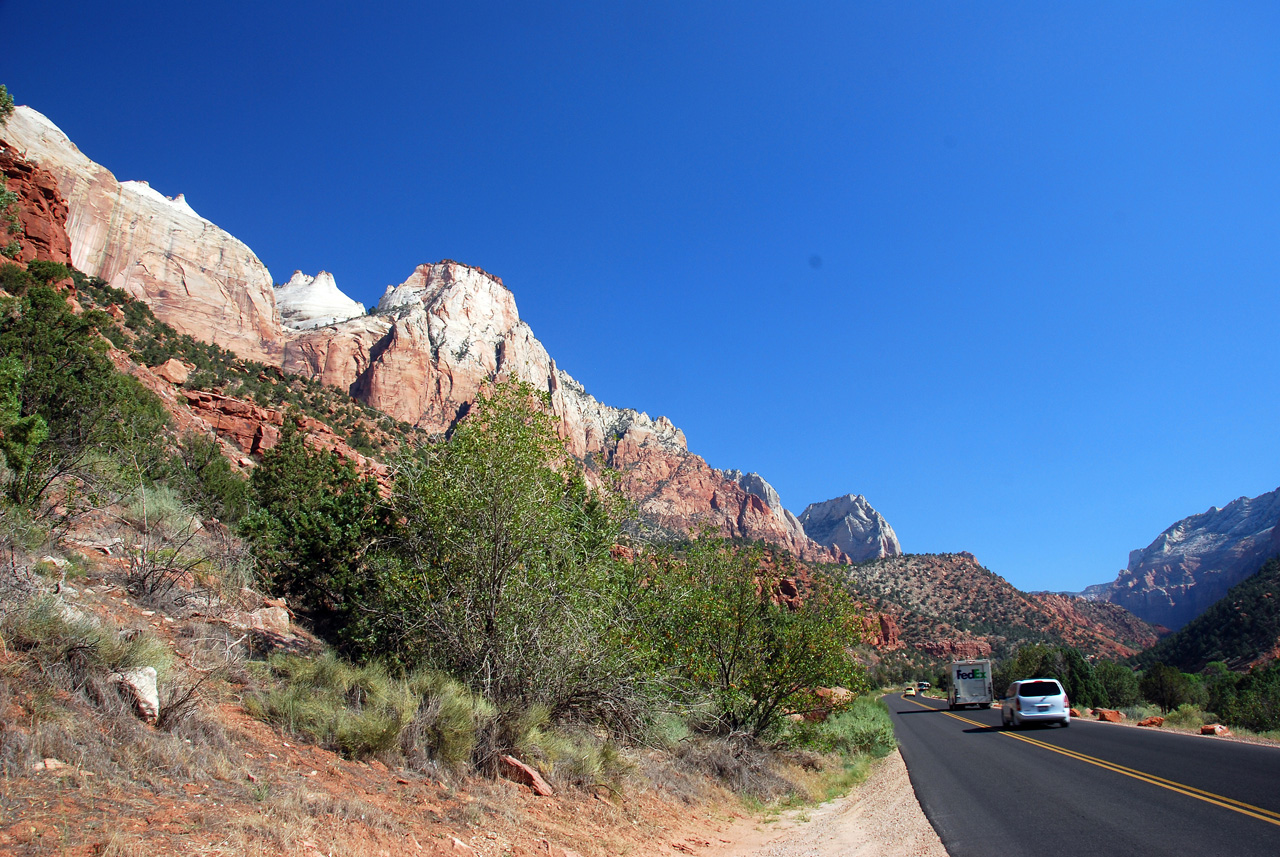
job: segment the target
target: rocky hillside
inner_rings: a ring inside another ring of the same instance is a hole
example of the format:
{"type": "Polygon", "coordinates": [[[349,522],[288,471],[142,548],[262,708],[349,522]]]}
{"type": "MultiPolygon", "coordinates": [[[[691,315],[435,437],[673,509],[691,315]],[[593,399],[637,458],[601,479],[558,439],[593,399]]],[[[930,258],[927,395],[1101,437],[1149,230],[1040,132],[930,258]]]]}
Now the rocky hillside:
{"type": "Polygon", "coordinates": [[[1177,632],[1141,654],[1138,660],[1145,667],[1161,661],[1189,672],[1198,672],[1211,661],[1225,661],[1232,669],[1245,669],[1280,659],[1280,558],[1272,558],[1259,571],[1232,587],[1225,596],[1177,632]]]}
{"type": "Polygon", "coordinates": [[[449,261],[419,266],[399,285],[390,285],[371,314],[342,294],[330,274],[296,275],[277,289],[267,269],[248,247],[197,214],[181,195],[170,200],[139,181],[118,182],[108,170],[88,159],[46,116],[20,106],[2,131],[9,148],[51,176],[67,207],[65,218],[72,262],[83,272],[148,303],[161,321],[198,340],[222,346],[246,358],[343,389],[364,404],[428,432],[447,431],[474,400],[481,385],[501,377],[516,377],[548,392],[569,450],[593,468],[610,467],[622,471],[622,487],[653,527],[678,534],[708,523],[730,537],[771,542],[811,560],[838,561],[842,555],[809,539],[766,482],[715,470],[688,449],[684,434],[665,418],[600,403],[557,364],[518,315],[513,293],[499,279],[478,268],[449,261]]]}
{"type": "Polygon", "coordinates": [[[1266,559],[1280,552],[1280,539],[1275,526],[1280,517],[1280,489],[1252,498],[1241,497],[1222,508],[1212,507],[1205,512],[1182,519],[1165,530],[1146,549],[1131,551],[1128,565],[1112,583],[1089,587],[1083,594],[1087,597],[1116,603],[1149,622],[1177,630],[1224,597],[1230,588],[1255,572],[1266,559]]]}
{"type": "Polygon", "coordinates": [[[1036,595],[1021,592],[999,576],[980,565],[971,553],[895,556],[849,566],[848,579],[855,590],[877,608],[895,616],[901,642],[936,658],[1007,656],[1021,645],[1035,643],[1070,644],[1089,654],[1126,658],[1156,641],[1156,631],[1149,626],[1112,605],[1099,609],[1082,598],[1036,595]]]}

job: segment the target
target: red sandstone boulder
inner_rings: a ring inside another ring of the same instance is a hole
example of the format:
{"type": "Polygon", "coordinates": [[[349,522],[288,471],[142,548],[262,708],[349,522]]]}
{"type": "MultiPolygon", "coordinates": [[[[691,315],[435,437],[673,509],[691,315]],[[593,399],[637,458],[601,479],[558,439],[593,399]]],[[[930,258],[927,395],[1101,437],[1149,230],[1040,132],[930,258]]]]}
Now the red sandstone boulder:
{"type": "Polygon", "coordinates": [[[1208,724],[1201,727],[1201,735],[1228,736],[1232,735],[1231,731],[1225,726],[1221,724],[1208,724]]]}
{"type": "Polygon", "coordinates": [[[181,385],[185,383],[189,376],[189,371],[186,366],[175,358],[171,358],[164,363],[158,366],[152,368],[152,371],[161,378],[175,385],[181,385]]]}
{"type": "Polygon", "coordinates": [[[550,796],[554,793],[552,789],[536,770],[510,755],[501,755],[499,759],[499,771],[504,778],[528,786],[537,796],[550,796]]]}
{"type": "Polygon", "coordinates": [[[1119,723],[1125,719],[1125,715],[1121,712],[1115,710],[1097,709],[1095,715],[1099,721],[1119,723]]]}
{"type": "Polygon", "coordinates": [[[1164,722],[1164,718],[1159,716],[1153,716],[1144,719],[1137,724],[1139,727],[1161,727],[1164,722]]]}

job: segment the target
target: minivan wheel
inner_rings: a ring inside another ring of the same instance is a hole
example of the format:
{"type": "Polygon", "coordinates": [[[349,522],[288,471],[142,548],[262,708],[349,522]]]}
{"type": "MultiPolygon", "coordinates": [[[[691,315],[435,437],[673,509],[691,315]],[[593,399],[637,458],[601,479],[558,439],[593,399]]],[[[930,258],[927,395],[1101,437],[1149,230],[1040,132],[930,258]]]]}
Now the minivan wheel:
{"type": "Polygon", "coordinates": [[[1071,719],[1067,718],[1061,721],[1061,725],[1064,729],[1070,726],[1070,720],[1071,719]]]}

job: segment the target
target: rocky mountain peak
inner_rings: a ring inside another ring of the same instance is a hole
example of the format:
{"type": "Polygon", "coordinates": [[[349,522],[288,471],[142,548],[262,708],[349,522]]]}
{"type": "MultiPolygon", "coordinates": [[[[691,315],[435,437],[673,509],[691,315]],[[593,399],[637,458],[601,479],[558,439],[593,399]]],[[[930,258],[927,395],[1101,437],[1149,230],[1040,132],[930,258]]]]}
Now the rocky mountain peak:
{"type": "Polygon", "coordinates": [[[307,330],[336,324],[365,314],[364,305],[346,296],[338,287],[332,274],[321,270],[314,278],[296,270],[288,282],[275,287],[275,299],[284,326],[291,330],[307,330]]]}
{"type": "Polygon", "coordinates": [[[820,544],[844,552],[854,563],[870,559],[902,555],[902,550],[896,535],[887,521],[862,495],[849,494],[819,503],[810,504],[800,516],[799,521],[808,537],[820,544]]]}
{"type": "Polygon", "coordinates": [[[1165,529],[1147,548],[1130,551],[1128,564],[1112,583],[1089,586],[1083,595],[1119,604],[1146,621],[1173,629],[1180,628],[1226,594],[1227,590],[1256,571],[1280,546],[1274,531],[1280,518],[1280,488],[1254,498],[1240,497],[1223,507],[1211,506],[1206,512],[1184,518],[1165,529]]]}

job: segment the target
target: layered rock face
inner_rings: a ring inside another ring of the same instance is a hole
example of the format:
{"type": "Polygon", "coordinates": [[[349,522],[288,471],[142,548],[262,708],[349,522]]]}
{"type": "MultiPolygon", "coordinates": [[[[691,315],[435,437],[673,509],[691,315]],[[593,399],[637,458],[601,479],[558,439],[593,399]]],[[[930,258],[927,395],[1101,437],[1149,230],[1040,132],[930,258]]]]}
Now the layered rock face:
{"type": "Polygon", "coordinates": [[[891,526],[862,496],[851,494],[808,506],[798,519],[808,537],[820,544],[842,553],[854,562],[901,555],[901,546],[891,526]]]}
{"type": "Polygon", "coordinates": [[[332,274],[323,270],[313,278],[300,271],[296,271],[287,283],[275,287],[275,300],[284,328],[295,331],[308,330],[331,325],[365,314],[364,305],[349,298],[339,290],[332,274]]]}
{"type": "Polygon", "coordinates": [[[66,226],[74,266],[148,302],[158,317],[179,331],[230,349],[244,357],[279,365],[284,337],[274,300],[272,280],[268,271],[248,247],[197,214],[180,195],[171,200],[141,182],[118,182],[108,170],[85,157],[54,124],[34,109],[18,106],[0,132],[0,137],[15,150],[50,173],[68,207],[66,226]]]}
{"type": "Polygon", "coordinates": [[[514,296],[499,279],[480,269],[449,261],[420,266],[399,286],[389,286],[371,315],[317,330],[301,332],[285,346],[284,368],[348,390],[362,401],[399,419],[437,433],[447,431],[478,395],[482,385],[500,378],[516,378],[548,392],[568,450],[576,457],[621,470],[623,488],[654,526],[682,533],[704,523],[730,536],[774,542],[810,559],[833,559],[832,554],[808,540],[763,479],[722,474],[688,451],[685,435],[667,419],[601,404],[553,360],[518,313],[514,296]]]}
{"type": "Polygon", "coordinates": [[[26,263],[37,259],[62,263],[70,263],[70,241],[65,228],[68,208],[58,191],[57,179],[49,172],[21,157],[5,144],[0,143],[0,174],[4,175],[3,188],[17,195],[15,214],[22,232],[15,235],[4,231],[6,224],[0,224],[0,246],[6,245],[16,239],[21,247],[14,259],[19,262],[26,263]]]}
{"type": "Polygon", "coordinates": [[[1146,621],[1177,630],[1224,596],[1229,588],[1254,573],[1265,560],[1277,552],[1276,525],[1280,518],[1280,489],[1254,498],[1241,497],[1221,509],[1215,507],[1170,526],[1145,549],[1131,551],[1128,565],[1111,584],[1091,586],[1084,595],[1119,604],[1146,621]]]}

